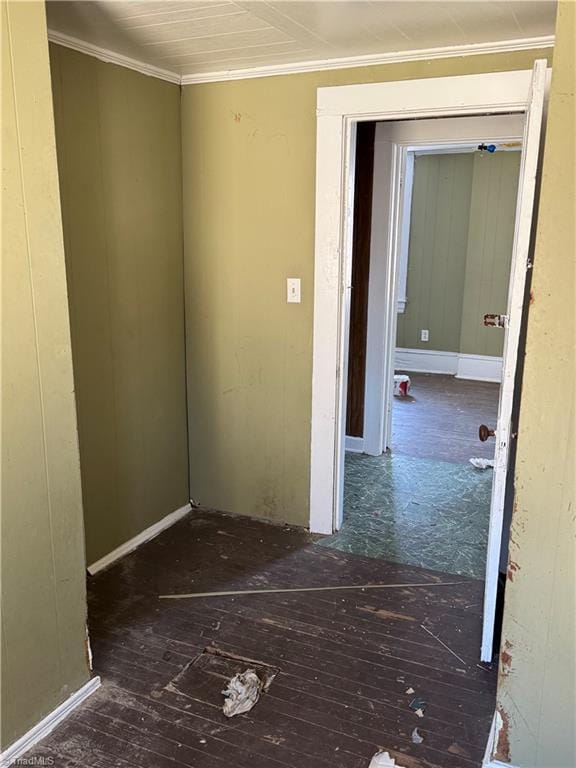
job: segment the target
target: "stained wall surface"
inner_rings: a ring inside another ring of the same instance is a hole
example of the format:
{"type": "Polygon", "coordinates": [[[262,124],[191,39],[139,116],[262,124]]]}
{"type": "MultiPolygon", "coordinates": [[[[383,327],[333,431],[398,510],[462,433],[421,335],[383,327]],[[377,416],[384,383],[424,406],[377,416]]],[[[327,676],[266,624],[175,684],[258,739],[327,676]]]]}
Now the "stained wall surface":
{"type": "Polygon", "coordinates": [[[574,102],[576,7],[572,2],[560,0],[540,198],[520,414],[516,471],[516,497],[512,522],[509,566],[498,693],[498,706],[503,725],[498,741],[497,758],[521,768],[567,768],[576,765],[576,730],[573,723],[576,706],[575,642],[576,638],[576,522],[575,507],[576,463],[574,436],[576,431],[575,342],[576,241],[574,212],[576,207],[574,134],[576,106],[574,102]],[[560,385],[550,394],[550,381],[560,385]]]}
{"type": "Polygon", "coordinates": [[[88,562],[92,563],[188,502],[183,275],[180,99],[179,86],[52,44],[50,48],[72,337],[88,562]]]}
{"type": "Polygon", "coordinates": [[[182,111],[185,264],[191,496],[202,503],[225,510],[305,525],[309,522],[316,133],[316,92],[322,86],[448,76],[531,68],[535,59],[550,56],[550,49],[493,55],[484,55],[183,86],[182,111]],[[302,304],[286,304],[286,277],[302,278],[302,304]]]}
{"type": "Polygon", "coordinates": [[[6,748],[88,681],[89,672],[85,648],[86,614],[85,565],[80,472],[69,322],[44,2],[7,2],[1,8],[2,44],[2,545],[1,558],[2,594],[1,714],[0,747],[6,748]]]}

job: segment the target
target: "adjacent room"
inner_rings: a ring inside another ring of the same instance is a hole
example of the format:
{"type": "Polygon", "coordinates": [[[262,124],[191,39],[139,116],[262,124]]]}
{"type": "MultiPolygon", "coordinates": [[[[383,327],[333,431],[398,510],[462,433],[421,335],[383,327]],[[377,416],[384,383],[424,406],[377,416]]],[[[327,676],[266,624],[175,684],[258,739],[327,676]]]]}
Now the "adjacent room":
{"type": "MultiPolygon", "coordinates": [[[[393,129],[407,141],[420,140],[420,146],[406,146],[401,225],[396,268],[396,322],[393,366],[388,375],[395,376],[389,419],[379,426],[385,441],[374,450],[370,440],[371,426],[381,413],[374,405],[374,380],[380,378],[367,345],[376,343],[369,328],[371,314],[384,314],[386,297],[371,284],[370,267],[386,257],[378,229],[384,229],[388,194],[380,179],[387,171],[381,155],[387,151],[389,126],[365,124],[356,147],[356,219],[354,260],[368,264],[353,263],[346,426],[346,460],[344,486],[344,523],[339,532],[322,543],[341,550],[483,579],[486,562],[495,441],[479,428],[497,423],[505,329],[502,323],[507,311],[517,204],[522,121],[512,115],[499,118],[461,118],[431,125],[397,124],[393,129]]],[[[502,532],[506,550],[508,530],[502,532]]]]}
{"type": "Polygon", "coordinates": [[[87,768],[573,768],[576,762],[574,483],[574,169],[575,5],[569,0],[483,1],[313,0],[2,0],[2,547],[0,764],[87,768]]]}

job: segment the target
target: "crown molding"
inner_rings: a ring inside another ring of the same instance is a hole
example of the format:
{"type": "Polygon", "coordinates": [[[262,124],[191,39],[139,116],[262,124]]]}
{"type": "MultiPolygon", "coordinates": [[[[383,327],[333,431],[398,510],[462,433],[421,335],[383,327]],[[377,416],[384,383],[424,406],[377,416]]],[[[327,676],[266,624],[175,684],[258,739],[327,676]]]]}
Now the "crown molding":
{"type": "Polygon", "coordinates": [[[181,77],[178,73],[160,68],[104,48],[99,47],[71,36],[56,31],[48,28],[48,39],[49,41],[94,57],[105,62],[114,64],[128,68],[143,74],[161,79],[179,85],[181,84],[181,77]]]}
{"type": "Polygon", "coordinates": [[[47,38],[52,42],[97,58],[103,61],[132,69],[146,75],[156,77],[175,84],[186,85],[286,75],[311,72],[355,68],[416,61],[499,53],[507,53],[528,50],[550,48],[554,46],[555,36],[551,35],[495,42],[431,48],[415,50],[307,61],[242,69],[234,69],[186,75],[182,76],[173,71],[163,69],[115,52],[83,41],[77,38],[49,29],[47,38]]]}
{"type": "Polygon", "coordinates": [[[544,36],[504,41],[451,46],[369,55],[316,60],[286,64],[185,75],[181,79],[181,84],[185,85],[303,73],[318,71],[335,70],[415,61],[511,52],[554,47],[555,35],[544,36]]]}

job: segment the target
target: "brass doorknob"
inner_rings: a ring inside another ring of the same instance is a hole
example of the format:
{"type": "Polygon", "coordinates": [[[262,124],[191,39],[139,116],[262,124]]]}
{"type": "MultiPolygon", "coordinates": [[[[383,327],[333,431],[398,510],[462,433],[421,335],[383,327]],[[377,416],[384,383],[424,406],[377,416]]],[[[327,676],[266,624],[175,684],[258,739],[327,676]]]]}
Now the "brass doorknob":
{"type": "Polygon", "coordinates": [[[490,428],[482,423],[479,428],[478,432],[480,441],[484,442],[488,440],[489,437],[495,437],[495,430],[490,428]]]}

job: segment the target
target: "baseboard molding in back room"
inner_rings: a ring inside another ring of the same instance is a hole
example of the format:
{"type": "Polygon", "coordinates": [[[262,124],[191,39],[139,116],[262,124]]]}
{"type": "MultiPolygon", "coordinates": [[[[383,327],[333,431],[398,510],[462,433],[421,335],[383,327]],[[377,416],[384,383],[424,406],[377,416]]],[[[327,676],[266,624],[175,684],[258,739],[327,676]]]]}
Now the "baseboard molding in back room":
{"type": "Polygon", "coordinates": [[[144,543],[154,538],[162,532],[177,522],[191,511],[192,507],[190,503],[170,513],[163,518],[98,560],[87,567],[88,573],[94,575],[99,572],[108,567],[118,560],[136,549],[144,543]]]}
{"type": "Polygon", "coordinates": [[[497,382],[501,382],[502,358],[493,356],[469,354],[436,350],[427,350],[404,348],[398,347],[395,353],[395,370],[402,371],[451,375],[461,379],[497,382]]]}

